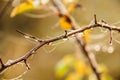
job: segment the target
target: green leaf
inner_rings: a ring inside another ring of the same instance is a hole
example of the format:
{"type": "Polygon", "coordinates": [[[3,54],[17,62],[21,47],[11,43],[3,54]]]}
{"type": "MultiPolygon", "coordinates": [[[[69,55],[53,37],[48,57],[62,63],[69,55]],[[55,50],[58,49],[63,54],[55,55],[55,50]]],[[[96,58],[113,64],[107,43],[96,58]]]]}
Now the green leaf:
{"type": "Polygon", "coordinates": [[[56,76],[59,78],[61,78],[65,76],[69,70],[69,66],[65,63],[63,62],[59,62],[57,66],[56,67],[56,76]]]}

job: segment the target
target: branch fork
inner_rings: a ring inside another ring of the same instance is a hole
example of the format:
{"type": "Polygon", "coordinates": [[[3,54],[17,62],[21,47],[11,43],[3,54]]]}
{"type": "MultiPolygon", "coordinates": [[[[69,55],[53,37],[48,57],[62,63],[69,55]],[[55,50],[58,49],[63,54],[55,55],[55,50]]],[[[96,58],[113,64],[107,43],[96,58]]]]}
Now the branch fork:
{"type": "Polygon", "coordinates": [[[4,67],[5,66],[1,58],[0,59],[1,67],[4,67]]]}
{"type": "MultiPolygon", "coordinates": [[[[110,30],[110,43],[112,43],[112,31],[116,31],[120,32],[120,27],[117,27],[119,28],[109,25],[104,21],[103,20],[100,22],[97,21],[96,15],[94,15],[94,24],[91,24],[83,27],[79,29],[76,28],[76,25],[71,17],[72,16],[68,16],[68,19],[71,21],[72,27],[73,30],[69,32],[65,31],[65,34],[60,35],[53,38],[43,40],[36,37],[23,32],[19,30],[16,30],[17,32],[21,34],[28,39],[32,39],[39,43],[26,53],[26,54],[19,58],[12,61],[13,62],[5,63],[5,65],[0,57],[0,62],[1,66],[0,69],[0,73],[4,71],[6,69],[12,66],[13,65],[14,65],[23,61],[25,64],[28,70],[30,70],[30,67],[28,63],[27,64],[27,59],[32,55],[39,49],[43,46],[52,42],[54,42],[62,39],[67,38],[70,36],[75,35],[76,40],[78,44],[82,49],[83,52],[88,60],[88,61],[90,64],[93,71],[97,78],[97,80],[102,80],[101,77],[101,73],[99,73],[96,60],[94,54],[87,50],[86,48],[86,44],[82,38],[78,37],[77,33],[81,33],[85,31],[86,30],[93,28],[100,27],[105,28],[109,30],[110,30]]],[[[56,8],[58,12],[64,16],[65,15],[69,15],[69,13],[65,7],[60,0],[51,0],[54,5],[56,8]]]]}
{"type": "MultiPolygon", "coordinates": [[[[34,47],[26,53],[26,54],[19,58],[15,60],[12,60],[12,61],[8,63],[8,62],[4,64],[1,58],[0,59],[1,68],[0,69],[0,74],[2,72],[9,67],[11,67],[11,66],[23,61],[25,62],[23,63],[25,63],[27,68],[30,69],[30,67],[28,63],[27,64],[27,59],[32,55],[40,48],[45,45],[49,43],[57,41],[66,38],[64,37],[69,37],[78,33],[81,33],[85,31],[86,30],[93,28],[100,27],[105,28],[112,31],[119,31],[120,33],[120,28],[115,27],[107,24],[108,25],[98,22],[96,23],[98,24],[91,24],[83,27],[79,29],[73,30],[64,34],[58,36],[48,39],[42,40],[38,38],[37,39],[41,41],[40,43],[39,43],[34,47]]],[[[89,60],[90,60],[91,63],[90,64],[94,67],[92,67],[95,72],[96,73],[94,74],[99,75],[99,72],[96,72],[97,70],[96,67],[93,66],[94,62],[94,60],[92,64],[91,60],[90,55],[88,51],[85,50],[87,50],[85,44],[80,44],[84,47],[80,47],[85,51],[86,51],[86,55],[87,55],[89,60]],[[96,70],[94,70],[95,68],[96,70]]],[[[21,34],[23,34],[23,36],[27,35],[27,36],[30,34],[27,34],[21,31],[18,32],[21,34]]],[[[34,38],[35,40],[36,38],[36,37],[34,38]]],[[[99,79],[97,80],[102,80],[100,79],[99,79]]]]}
{"type": "Polygon", "coordinates": [[[24,59],[24,62],[28,70],[30,70],[30,67],[28,63],[27,64],[27,59],[24,59]]]}

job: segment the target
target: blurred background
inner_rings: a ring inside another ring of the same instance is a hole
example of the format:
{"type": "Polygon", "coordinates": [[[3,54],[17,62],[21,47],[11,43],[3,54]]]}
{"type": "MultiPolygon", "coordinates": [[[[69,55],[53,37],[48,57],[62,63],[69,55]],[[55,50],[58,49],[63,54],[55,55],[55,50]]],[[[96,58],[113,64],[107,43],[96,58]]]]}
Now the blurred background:
{"type": "MultiPolygon", "coordinates": [[[[0,59],[1,57],[4,63],[6,63],[9,59],[9,61],[15,59],[16,59],[22,56],[37,44],[37,42],[27,39],[26,39],[18,33],[15,31],[18,29],[22,31],[40,38],[41,39],[46,39],[54,37],[64,33],[64,29],[63,31],[59,26],[59,18],[52,11],[48,11],[43,9],[38,10],[34,10],[30,13],[37,15],[49,14],[49,16],[45,17],[34,17],[27,15],[30,12],[23,13],[16,16],[12,18],[10,16],[13,7],[11,4],[0,19],[0,59]]],[[[20,78],[22,80],[59,80],[59,79],[56,75],[56,67],[61,66],[57,64],[59,64],[62,59],[64,63],[64,60],[65,56],[71,55],[75,56],[79,54],[79,50],[74,41],[74,38],[71,37],[67,40],[62,40],[54,42],[48,45],[46,45],[41,48],[36,52],[38,54],[36,54],[31,57],[30,58],[28,62],[29,62],[31,69],[20,78]]],[[[88,48],[95,53],[96,58],[98,63],[100,64],[104,64],[106,66],[108,74],[114,79],[112,80],[120,80],[120,34],[117,32],[113,32],[113,40],[111,45],[110,46],[109,39],[109,31],[105,29],[101,28],[97,28],[95,29],[91,29],[91,31],[89,35],[90,41],[89,43],[88,41],[88,48]]],[[[83,8],[78,8],[73,10],[70,14],[74,17],[78,25],[83,26],[88,25],[93,22],[93,15],[96,14],[97,16],[98,21],[103,20],[105,20],[108,24],[118,26],[120,26],[120,0],[73,0],[72,4],[73,3],[76,2],[83,6],[81,7],[83,8]]],[[[26,69],[24,63],[20,63],[8,69],[3,73],[0,76],[0,78],[11,79],[16,77],[22,74],[26,69]]],[[[2,10],[5,5],[7,1],[5,0],[0,0],[0,11],[2,10]]],[[[63,80],[75,80],[73,79],[60,79],[63,80]]],[[[53,4],[48,4],[51,5],[53,4]]],[[[87,79],[82,79],[85,80],[87,79]]]]}

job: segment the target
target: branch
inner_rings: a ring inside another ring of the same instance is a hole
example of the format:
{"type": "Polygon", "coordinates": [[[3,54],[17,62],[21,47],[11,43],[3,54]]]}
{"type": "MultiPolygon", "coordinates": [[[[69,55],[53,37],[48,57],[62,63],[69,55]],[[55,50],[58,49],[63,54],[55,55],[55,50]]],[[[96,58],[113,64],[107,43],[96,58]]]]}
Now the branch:
{"type": "MultiPolygon", "coordinates": [[[[54,38],[42,40],[33,36],[30,35],[18,30],[16,31],[18,32],[24,36],[29,37],[27,38],[31,38],[36,41],[36,39],[39,43],[29,51],[23,56],[15,60],[13,60],[4,64],[0,58],[0,62],[1,64],[0,73],[4,71],[6,69],[20,62],[24,62],[27,68],[30,69],[30,68],[27,62],[26,62],[28,58],[32,55],[34,55],[37,50],[43,46],[50,43],[61,39],[66,38],[70,36],[75,35],[76,39],[76,40],[78,44],[81,48],[83,52],[88,60],[93,71],[97,77],[98,80],[101,80],[101,76],[99,72],[98,71],[97,63],[95,58],[94,54],[87,50],[86,48],[86,44],[84,40],[76,34],[82,32],[84,32],[86,30],[97,27],[100,27],[108,29],[111,31],[113,30],[116,31],[120,32],[120,28],[116,28],[115,26],[111,26],[103,22],[97,22],[96,15],[94,15],[95,21],[95,23],[93,24],[88,25],[79,29],[78,30],[75,22],[75,20],[73,20],[72,16],[70,16],[69,12],[67,10],[64,5],[59,1],[61,0],[52,0],[53,3],[57,9],[59,13],[60,14],[56,14],[60,17],[62,16],[60,15],[65,16],[69,19],[69,20],[71,23],[71,24],[73,31],[69,32],[65,34],[63,34],[59,36],[54,37],[54,38]]],[[[3,15],[4,10],[2,13],[3,15]]],[[[0,15],[1,17],[1,13],[0,15]]],[[[111,39],[112,41],[112,38],[111,39]]]]}
{"type": "Polygon", "coordinates": [[[19,30],[15,30],[19,33],[22,34],[25,38],[30,39],[32,39],[37,42],[42,42],[42,40],[36,37],[23,32],[19,30]]]}
{"type": "MultiPolygon", "coordinates": [[[[76,40],[78,44],[82,50],[84,54],[88,60],[92,69],[96,76],[98,80],[101,80],[101,76],[98,71],[98,68],[96,60],[93,53],[92,53],[86,49],[86,43],[83,38],[77,35],[75,35],[76,40]]],[[[51,0],[53,4],[57,10],[58,11],[54,11],[55,9],[52,11],[57,12],[58,12],[57,16],[58,14],[58,17],[66,16],[67,20],[69,20],[68,23],[70,23],[72,27],[72,30],[76,30],[77,29],[77,25],[75,19],[74,21],[74,17],[73,19],[72,17],[67,10],[60,0],[51,0]]],[[[101,26],[102,25],[103,26],[104,25],[104,27],[109,29],[110,30],[112,29],[108,28],[107,24],[105,25],[106,24],[100,24],[97,22],[96,15],[94,15],[94,19],[95,23],[94,25],[91,25],[83,29],[84,31],[84,29],[88,29],[92,27],[101,26]]],[[[112,39],[113,38],[110,38],[110,43],[112,39]]]]}
{"type": "MultiPolygon", "coordinates": [[[[80,50],[81,48],[84,54],[88,60],[92,69],[96,76],[98,80],[101,80],[101,76],[98,71],[98,68],[97,63],[95,58],[96,57],[91,57],[92,54],[94,56],[94,54],[90,52],[86,49],[86,43],[83,38],[77,35],[75,35],[76,40],[80,48],[80,50]]],[[[76,30],[77,28],[77,23],[76,25],[75,20],[72,19],[75,19],[70,17],[72,17],[67,10],[60,0],[59,1],[57,0],[52,0],[52,2],[57,9],[59,13],[58,15],[59,17],[64,16],[68,17],[67,18],[67,21],[68,19],[72,27],[72,30],[76,30]]],[[[97,22],[96,15],[94,15],[95,21],[95,25],[97,22]]]]}
{"type": "MultiPolygon", "coordinates": [[[[0,73],[1,73],[6,69],[9,67],[11,67],[11,66],[16,64],[20,62],[24,62],[28,69],[30,69],[29,65],[26,63],[26,60],[32,55],[34,55],[37,50],[43,46],[52,42],[60,40],[68,37],[74,35],[78,33],[82,33],[86,30],[97,27],[100,27],[113,30],[115,31],[119,31],[120,33],[120,28],[115,28],[114,26],[106,25],[107,24],[97,22],[97,24],[93,24],[85,26],[81,28],[67,33],[68,34],[63,34],[50,39],[41,40],[43,41],[39,43],[25,54],[25,55],[17,59],[11,61],[4,64],[0,58],[0,61],[1,65],[2,65],[0,69],[0,73]]],[[[20,33],[23,34],[25,33],[21,31],[20,33]]],[[[92,56],[93,57],[93,55],[89,55],[91,56],[90,58],[90,60],[92,56]]]]}
{"type": "Polygon", "coordinates": [[[94,21],[96,25],[97,23],[97,21],[96,14],[94,14],[94,21]]]}
{"type": "Polygon", "coordinates": [[[2,67],[4,67],[4,64],[1,58],[0,57],[0,62],[2,67]]]}

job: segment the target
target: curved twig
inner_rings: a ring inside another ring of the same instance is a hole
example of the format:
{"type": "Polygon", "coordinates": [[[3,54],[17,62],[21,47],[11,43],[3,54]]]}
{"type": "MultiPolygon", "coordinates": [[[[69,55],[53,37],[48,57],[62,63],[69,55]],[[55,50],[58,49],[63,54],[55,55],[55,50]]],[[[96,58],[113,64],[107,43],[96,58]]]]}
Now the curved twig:
{"type": "MultiPolygon", "coordinates": [[[[84,31],[92,28],[101,27],[108,29],[109,29],[120,32],[120,28],[116,28],[113,26],[108,25],[101,23],[97,22],[97,24],[93,24],[85,26],[81,28],[67,33],[68,34],[63,34],[55,37],[53,38],[43,40],[40,42],[34,47],[23,56],[17,59],[11,61],[4,64],[1,58],[0,57],[0,61],[1,65],[5,65],[3,66],[1,66],[0,70],[0,74],[2,72],[9,67],[11,67],[11,66],[16,64],[20,62],[22,62],[26,60],[32,55],[40,48],[45,45],[52,42],[63,39],[70,36],[75,35],[75,34],[84,32],[84,31]]],[[[25,36],[25,33],[21,31],[18,32],[23,35],[24,34],[25,36]]]]}

